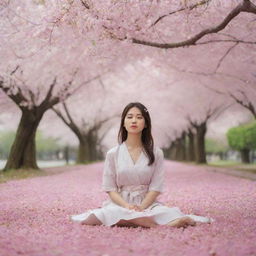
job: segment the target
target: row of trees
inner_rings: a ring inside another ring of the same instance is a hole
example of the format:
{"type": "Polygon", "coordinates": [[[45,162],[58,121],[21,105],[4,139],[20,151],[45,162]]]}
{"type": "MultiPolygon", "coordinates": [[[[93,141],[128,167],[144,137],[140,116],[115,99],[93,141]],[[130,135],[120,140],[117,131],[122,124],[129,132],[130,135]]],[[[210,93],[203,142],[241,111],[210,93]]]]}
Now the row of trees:
{"type": "MultiPolygon", "coordinates": [[[[228,130],[227,135],[228,146],[224,145],[225,144],[220,145],[214,140],[205,139],[202,133],[198,132],[194,135],[191,131],[188,133],[183,132],[182,136],[171,143],[170,147],[164,149],[165,155],[167,158],[179,161],[193,161],[199,163],[205,163],[207,162],[206,158],[207,154],[215,154],[219,155],[222,160],[227,151],[234,150],[240,152],[241,160],[244,163],[251,163],[250,154],[256,150],[256,121],[234,127],[228,130]],[[201,134],[201,139],[198,139],[199,134],[201,134]]],[[[204,126],[204,131],[206,131],[206,126],[204,126]]]]}

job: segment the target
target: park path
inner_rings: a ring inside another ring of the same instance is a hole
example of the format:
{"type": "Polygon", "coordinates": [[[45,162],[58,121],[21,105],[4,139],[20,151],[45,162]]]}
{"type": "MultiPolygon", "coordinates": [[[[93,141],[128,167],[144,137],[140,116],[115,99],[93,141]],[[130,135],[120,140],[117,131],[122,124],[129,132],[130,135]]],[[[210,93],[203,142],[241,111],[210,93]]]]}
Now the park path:
{"type": "Polygon", "coordinates": [[[213,217],[216,221],[211,224],[200,223],[196,226],[184,229],[162,226],[150,229],[140,228],[130,228],[95,226],[87,226],[69,221],[69,215],[81,213],[91,208],[100,207],[102,202],[108,196],[100,189],[103,163],[98,163],[82,166],[63,167],[64,172],[59,172],[60,166],[54,175],[6,182],[0,185],[0,255],[7,256],[25,255],[30,256],[83,256],[96,255],[100,256],[157,255],[192,256],[209,255],[214,256],[239,255],[256,255],[256,182],[252,180],[231,176],[175,162],[165,161],[166,178],[165,191],[159,199],[171,207],[176,205],[185,213],[213,217]]]}

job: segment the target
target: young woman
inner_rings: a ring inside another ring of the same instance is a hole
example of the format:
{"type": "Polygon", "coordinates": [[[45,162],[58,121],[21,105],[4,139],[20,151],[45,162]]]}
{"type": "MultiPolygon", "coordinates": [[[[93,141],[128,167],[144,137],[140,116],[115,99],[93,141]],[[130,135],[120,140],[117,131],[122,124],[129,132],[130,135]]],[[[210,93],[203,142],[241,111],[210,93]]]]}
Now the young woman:
{"type": "Polygon", "coordinates": [[[145,106],[138,102],[134,102],[127,105],[124,109],[122,115],[120,128],[118,136],[119,144],[107,152],[103,172],[103,180],[102,189],[109,194],[109,199],[103,203],[101,208],[93,209],[81,214],[71,216],[72,220],[83,224],[92,225],[102,225],[111,226],[115,225],[122,226],[131,226],[135,227],[139,226],[151,228],[160,225],[167,225],[175,227],[181,227],[194,226],[197,222],[212,223],[214,219],[195,215],[187,215],[181,212],[178,207],[168,207],[157,200],[158,195],[163,192],[164,174],[163,161],[164,159],[162,150],[158,147],[154,147],[154,142],[151,133],[151,121],[149,113],[145,106]]]}

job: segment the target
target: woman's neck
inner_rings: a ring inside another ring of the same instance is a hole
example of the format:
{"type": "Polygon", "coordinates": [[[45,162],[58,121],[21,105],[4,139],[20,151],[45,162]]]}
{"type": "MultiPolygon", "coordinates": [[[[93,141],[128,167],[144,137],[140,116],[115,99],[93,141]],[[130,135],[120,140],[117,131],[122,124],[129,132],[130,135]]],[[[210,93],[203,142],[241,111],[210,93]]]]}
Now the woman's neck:
{"type": "Polygon", "coordinates": [[[141,134],[128,134],[126,141],[125,140],[126,145],[130,147],[131,148],[135,148],[142,147],[141,134]]]}

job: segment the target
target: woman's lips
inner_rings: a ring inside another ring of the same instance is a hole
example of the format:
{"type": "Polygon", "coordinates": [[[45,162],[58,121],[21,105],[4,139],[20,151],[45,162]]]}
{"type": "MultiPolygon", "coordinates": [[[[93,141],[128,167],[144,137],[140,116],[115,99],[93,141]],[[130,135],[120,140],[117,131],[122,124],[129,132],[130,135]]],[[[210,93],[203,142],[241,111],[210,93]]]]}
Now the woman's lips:
{"type": "Polygon", "coordinates": [[[131,126],[131,128],[137,128],[137,126],[131,126]]]}

